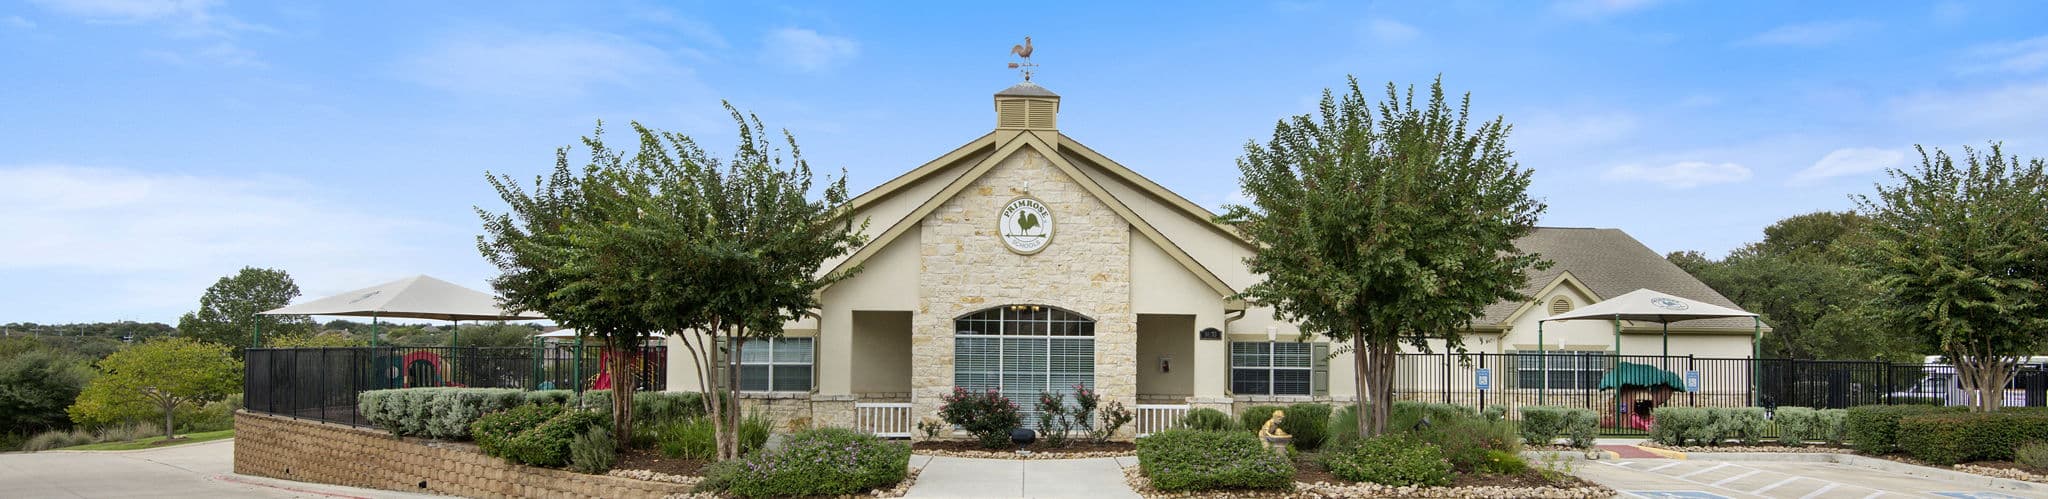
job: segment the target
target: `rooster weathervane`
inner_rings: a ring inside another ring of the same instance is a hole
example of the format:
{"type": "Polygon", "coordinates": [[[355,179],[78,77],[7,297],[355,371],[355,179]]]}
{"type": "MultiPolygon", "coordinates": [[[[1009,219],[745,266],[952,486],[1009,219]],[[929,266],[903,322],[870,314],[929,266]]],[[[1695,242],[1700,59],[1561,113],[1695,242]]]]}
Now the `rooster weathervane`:
{"type": "Polygon", "coordinates": [[[1031,62],[1030,58],[1034,50],[1030,36],[1026,36],[1023,44],[1018,45],[1014,45],[1010,52],[1014,55],[1019,57],[1022,61],[1009,63],[1008,67],[1012,69],[1017,69],[1022,73],[1024,80],[1029,81],[1033,73],[1034,69],[1037,65],[1031,62]]]}

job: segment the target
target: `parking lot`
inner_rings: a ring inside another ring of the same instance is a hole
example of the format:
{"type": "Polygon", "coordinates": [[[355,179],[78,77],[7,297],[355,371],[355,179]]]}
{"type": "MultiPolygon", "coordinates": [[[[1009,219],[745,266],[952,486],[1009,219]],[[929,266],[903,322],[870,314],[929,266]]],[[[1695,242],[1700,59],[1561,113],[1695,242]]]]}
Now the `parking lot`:
{"type": "Polygon", "coordinates": [[[1893,497],[2002,499],[2048,497],[2037,489],[2029,491],[1993,488],[1980,483],[1974,484],[1888,472],[1851,465],[1822,462],[1726,462],[1660,459],[1596,460],[1582,463],[1577,475],[1620,491],[1625,497],[1714,499],[1721,498],[1847,499],[1893,497]]]}

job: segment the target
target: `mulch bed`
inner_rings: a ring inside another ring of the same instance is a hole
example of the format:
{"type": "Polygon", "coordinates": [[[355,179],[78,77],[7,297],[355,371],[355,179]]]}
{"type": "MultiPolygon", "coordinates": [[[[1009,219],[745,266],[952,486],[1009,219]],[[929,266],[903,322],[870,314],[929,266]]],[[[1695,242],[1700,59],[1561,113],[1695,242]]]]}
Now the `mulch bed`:
{"type": "MultiPolygon", "coordinates": [[[[1046,447],[1042,441],[1022,448],[1035,453],[1052,454],[1109,453],[1129,453],[1135,451],[1135,443],[1113,441],[1107,442],[1071,441],[1064,447],[1046,447]]],[[[1014,445],[996,449],[988,449],[981,446],[977,441],[949,440],[938,441],[928,440],[911,443],[913,452],[924,451],[973,452],[1007,452],[1014,453],[1017,449],[1014,445]]]]}
{"type": "Polygon", "coordinates": [[[630,449],[621,453],[613,468],[623,470],[647,470],[670,475],[700,476],[703,468],[714,462],[709,460],[674,458],[665,457],[657,451],[649,449],[630,449]]]}

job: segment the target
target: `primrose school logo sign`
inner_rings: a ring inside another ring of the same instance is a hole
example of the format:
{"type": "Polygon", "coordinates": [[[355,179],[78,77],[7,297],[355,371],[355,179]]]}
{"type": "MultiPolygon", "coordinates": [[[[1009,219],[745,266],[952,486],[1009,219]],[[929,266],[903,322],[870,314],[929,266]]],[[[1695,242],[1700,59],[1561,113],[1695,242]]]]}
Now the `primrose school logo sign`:
{"type": "Polygon", "coordinates": [[[1014,199],[1004,206],[999,215],[998,228],[998,235],[1003,244],[1013,252],[1029,255],[1041,251],[1050,244],[1054,234],[1054,216],[1041,201],[1027,196],[1014,199]]]}
{"type": "Polygon", "coordinates": [[[1654,306],[1664,309],[1676,311],[1683,311],[1690,307],[1683,302],[1674,299],[1662,297],[1651,298],[1650,303],[1654,306]]]}

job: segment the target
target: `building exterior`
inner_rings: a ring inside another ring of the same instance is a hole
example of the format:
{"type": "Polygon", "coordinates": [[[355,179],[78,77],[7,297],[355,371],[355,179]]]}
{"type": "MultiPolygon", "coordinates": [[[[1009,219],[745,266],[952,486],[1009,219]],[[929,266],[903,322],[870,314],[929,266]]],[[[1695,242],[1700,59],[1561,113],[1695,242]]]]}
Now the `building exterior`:
{"type": "MultiPolygon", "coordinates": [[[[1272,311],[1230,298],[1259,279],[1243,266],[1253,247],[1205,210],[1058,130],[1059,95],[1027,81],[995,94],[995,129],[852,200],[857,220],[865,221],[870,243],[822,270],[860,267],[860,273],[825,290],[816,317],[790,325],[783,340],[749,342],[739,357],[744,404],[778,418],[907,436],[915,421],[936,416],[942,396],[956,388],[1000,390],[1028,409],[1041,391],[1071,392],[1077,384],[1139,410],[1139,433],[1195,406],[1233,411],[1250,403],[1353,399],[1352,360],[1273,317],[1272,311]]],[[[1537,319],[1643,287],[1724,306],[1733,304],[1619,230],[1543,228],[1519,243],[1558,263],[1530,277],[1527,303],[1497,303],[1475,322],[1467,350],[1494,353],[1538,350],[1537,319]]],[[[1585,322],[1547,324],[1544,350],[1656,354],[1661,346],[1657,325],[1585,322]]],[[[1751,351],[1751,322],[1711,321],[1672,328],[1672,353],[1748,358],[1751,351]]],[[[671,391],[699,387],[693,360],[680,345],[672,345],[668,373],[671,391]]]]}

